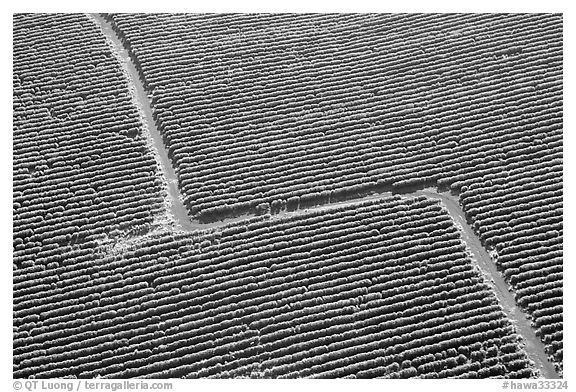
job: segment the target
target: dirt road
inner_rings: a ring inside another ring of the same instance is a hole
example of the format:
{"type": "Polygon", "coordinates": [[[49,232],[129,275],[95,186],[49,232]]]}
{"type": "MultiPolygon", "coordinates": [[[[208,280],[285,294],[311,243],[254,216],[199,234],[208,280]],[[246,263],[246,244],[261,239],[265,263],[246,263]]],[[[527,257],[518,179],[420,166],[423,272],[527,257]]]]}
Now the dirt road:
{"type": "Polygon", "coordinates": [[[205,225],[197,224],[193,224],[189,218],[188,212],[183,204],[181,195],[178,186],[178,180],[159,131],[153,118],[150,99],[140,79],[139,74],[127,51],[122,42],[113,30],[111,24],[98,14],[91,14],[90,16],[101,29],[105,36],[111,44],[113,52],[119,60],[126,76],[128,87],[132,94],[133,101],[139,111],[144,128],[148,146],[155,156],[162,171],[163,177],[168,195],[166,199],[167,207],[171,214],[179,230],[189,231],[206,228],[205,225]]]}
{"type": "Polygon", "coordinates": [[[530,358],[541,372],[542,377],[549,379],[559,378],[552,363],[547,360],[542,341],[537,337],[526,314],[517,306],[512,292],[508,290],[509,285],[505,281],[502,274],[498,271],[495,264],[475,233],[468,223],[458,201],[458,197],[447,192],[438,193],[435,189],[418,190],[414,194],[421,195],[440,200],[447,209],[461,231],[462,237],[470,251],[473,259],[485,277],[487,282],[491,283],[498,299],[508,317],[516,327],[518,332],[523,338],[525,345],[525,350],[530,358]]]}

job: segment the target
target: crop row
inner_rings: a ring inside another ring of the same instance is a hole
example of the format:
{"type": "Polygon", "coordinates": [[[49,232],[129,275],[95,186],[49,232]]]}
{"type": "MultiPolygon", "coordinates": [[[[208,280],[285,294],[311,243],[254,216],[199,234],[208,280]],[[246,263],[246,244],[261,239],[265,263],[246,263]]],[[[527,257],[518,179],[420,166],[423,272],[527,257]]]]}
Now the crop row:
{"type": "Polygon", "coordinates": [[[101,254],[89,262],[69,260],[68,264],[37,271],[23,271],[16,276],[14,295],[14,374],[18,377],[230,377],[416,377],[527,377],[535,371],[518,344],[518,338],[488,285],[473,266],[450,216],[436,201],[422,197],[409,199],[394,197],[282,219],[258,218],[216,232],[203,234],[164,234],[116,256],[101,254]]]}

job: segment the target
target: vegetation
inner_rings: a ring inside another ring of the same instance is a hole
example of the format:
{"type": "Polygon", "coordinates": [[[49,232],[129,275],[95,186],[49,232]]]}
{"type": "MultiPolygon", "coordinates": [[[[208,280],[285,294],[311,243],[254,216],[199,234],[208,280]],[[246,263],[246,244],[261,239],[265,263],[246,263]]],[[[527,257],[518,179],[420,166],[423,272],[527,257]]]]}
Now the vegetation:
{"type": "Polygon", "coordinates": [[[545,323],[535,312],[548,309],[555,314],[549,332],[540,331],[555,362],[562,368],[562,39],[562,17],[550,14],[469,14],[209,15],[118,15],[109,16],[139,61],[141,75],[153,97],[153,111],[179,174],[180,187],[191,215],[204,222],[248,211],[260,213],[263,203],[285,204],[271,213],[381,190],[401,191],[413,187],[434,186],[461,194],[462,206],[486,246],[494,251],[520,302],[538,325],[545,323]]]}
{"type": "Polygon", "coordinates": [[[13,377],[189,377],[525,378],[537,375],[492,290],[472,262],[453,220],[438,201],[410,194],[303,211],[311,206],[358,198],[376,190],[405,193],[427,186],[458,195],[463,212],[513,291],[561,374],[563,364],[562,15],[522,14],[189,15],[113,14],[105,16],[128,49],[152,102],[153,115],[178,178],[178,186],[191,217],[199,225],[239,215],[244,221],[182,233],[164,224],[169,203],[165,179],[144,137],[145,129],[121,67],[100,28],[88,16],[73,14],[14,14],[13,79],[13,377]]]}
{"type": "Polygon", "coordinates": [[[535,371],[518,344],[518,338],[491,290],[473,266],[458,232],[447,212],[435,201],[423,197],[411,199],[396,197],[349,207],[314,212],[286,219],[258,218],[208,234],[162,235],[116,256],[103,256],[88,263],[69,260],[66,266],[20,274],[15,291],[15,323],[19,330],[14,339],[15,377],[186,377],[433,377],[531,377],[535,371]],[[54,289],[44,290],[42,285],[57,279],[54,289]]]}

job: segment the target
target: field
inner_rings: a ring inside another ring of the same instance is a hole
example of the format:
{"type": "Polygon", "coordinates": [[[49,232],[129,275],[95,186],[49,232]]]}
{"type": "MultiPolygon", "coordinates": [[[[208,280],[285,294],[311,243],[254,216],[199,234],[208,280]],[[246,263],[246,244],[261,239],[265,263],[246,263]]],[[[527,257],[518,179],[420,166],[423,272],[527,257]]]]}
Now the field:
{"type": "Polygon", "coordinates": [[[159,236],[115,256],[84,262],[71,261],[53,270],[27,274],[26,280],[16,282],[16,291],[22,299],[15,311],[16,320],[41,321],[42,325],[30,338],[15,339],[16,358],[25,368],[17,376],[59,377],[73,375],[80,377],[232,377],[256,375],[280,377],[444,377],[529,376],[533,373],[510,325],[491,290],[475,270],[456,227],[439,203],[423,197],[405,200],[398,197],[283,220],[261,219],[200,236],[159,236]],[[45,294],[36,283],[53,281],[57,276],[60,287],[45,294]],[[82,282],[79,276],[98,277],[82,282]]]}
{"type": "Polygon", "coordinates": [[[13,115],[14,377],[149,378],[185,377],[322,378],[489,378],[561,377],[563,369],[563,213],[562,15],[548,14],[270,14],[266,15],[122,14],[14,14],[13,115]]]}

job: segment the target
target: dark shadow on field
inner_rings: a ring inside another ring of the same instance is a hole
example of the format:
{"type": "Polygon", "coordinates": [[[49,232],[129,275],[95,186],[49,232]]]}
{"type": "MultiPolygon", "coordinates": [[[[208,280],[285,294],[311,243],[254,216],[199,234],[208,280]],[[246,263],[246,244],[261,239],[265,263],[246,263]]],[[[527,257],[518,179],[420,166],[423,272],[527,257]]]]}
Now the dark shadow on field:
{"type": "Polygon", "coordinates": [[[227,205],[206,210],[201,210],[189,204],[186,206],[192,217],[197,220],[199,224],[211,224],[241,217],[259,216],[268,214],[273,215],[280,215],[285,213],[308,209],[335,203],[341,203],[359,201],[363,199],[399,195],[410,195],[426,189],[434,189],[439,193],[450,191],[451,195],[458,196],[460,192],[445,185],[439,185],[436,180],[419,181],[414,179],[395,182],[372,182],[339,189],[318,191],[292,196],[285,199],[266,199],[251,203],[246,203],[234,205],[227,205]]]}

